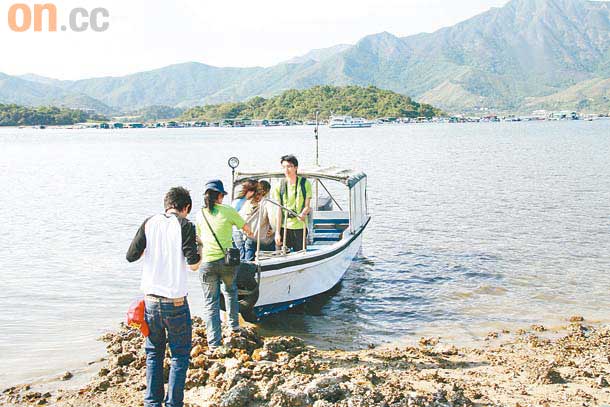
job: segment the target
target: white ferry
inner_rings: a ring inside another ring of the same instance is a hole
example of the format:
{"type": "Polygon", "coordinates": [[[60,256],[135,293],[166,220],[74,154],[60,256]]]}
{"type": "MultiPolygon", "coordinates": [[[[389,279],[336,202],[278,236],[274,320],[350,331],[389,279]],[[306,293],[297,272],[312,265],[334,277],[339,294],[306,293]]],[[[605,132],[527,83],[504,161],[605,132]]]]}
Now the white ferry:
{"type": "Polygon", "coordinates": [[[367,121],[363,118],[354,118],[350,116],[330,116],[329,127],[332,128],[367,128],[372,126],[372,122],[367,121]]]}

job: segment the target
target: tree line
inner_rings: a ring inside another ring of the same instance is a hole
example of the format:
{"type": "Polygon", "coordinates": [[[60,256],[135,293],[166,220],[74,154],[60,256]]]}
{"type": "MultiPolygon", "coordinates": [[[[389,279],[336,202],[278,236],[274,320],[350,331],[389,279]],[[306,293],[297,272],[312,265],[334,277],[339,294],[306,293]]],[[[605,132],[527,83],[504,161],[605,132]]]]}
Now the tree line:
{"type": "Polygon", "coordinates": [[[235,102],[193,107],[184,112],[180,119],[186,121],[198,120],[215,121],[226,119],[246,118],[253,119],[280,119],[304,121],[314,119],[317,110],[320,118],[325,119],[332,115],[347,115],[372,119],[380,117],[432,117],[442,115],[442,111],[430,105],[416,102],[409,97],[387,90],[383,90],[373,86],[366,87],[354,86],[337,87],[333,86],[316,86],[311,88],[302,90],[288,90],[277,96],[269,98],[255,97],[243,102],[235,102]]]}
{"type": "Polygon", "coordinates": [[[97,114],[81,110],[48,106],[36,107],[28,107],[12,104],[0,104],[0,126],[15,126],[70,125],[90,121],[107,121],[105,117],[97,114]]]}

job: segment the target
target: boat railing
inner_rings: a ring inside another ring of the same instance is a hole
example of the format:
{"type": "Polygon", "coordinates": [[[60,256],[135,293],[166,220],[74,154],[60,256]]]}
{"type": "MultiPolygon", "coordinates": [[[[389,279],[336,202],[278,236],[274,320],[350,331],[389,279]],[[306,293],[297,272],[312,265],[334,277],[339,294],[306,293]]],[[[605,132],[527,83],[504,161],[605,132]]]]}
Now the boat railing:
{"type": "MultiPolygon", "coordinates": [[[[265,198],[258,204],[260,209],[263,205],[268,202],[277,207],[280,208],[283,222],[283,227],[284,231],[282,239],[282,249],[267,253],[272,257],[289,255],[288,254],[286,243],[287,231],[287,223],[288,215],[292,215],[294,217],[299,217],[299,214],[292,210],[269,198],[265,198]]],[[[257,264],[260,260],[260,256],[261,252],[260,248],[261,244],[261,233],[262,215],[263,211],[259,209],[258,213],[258,226],[257,237],[256,260],[257,264]]],[[[306,252],[306,236],[307,222],[303,222],[303,249],[295,253],[306,252]]]]}

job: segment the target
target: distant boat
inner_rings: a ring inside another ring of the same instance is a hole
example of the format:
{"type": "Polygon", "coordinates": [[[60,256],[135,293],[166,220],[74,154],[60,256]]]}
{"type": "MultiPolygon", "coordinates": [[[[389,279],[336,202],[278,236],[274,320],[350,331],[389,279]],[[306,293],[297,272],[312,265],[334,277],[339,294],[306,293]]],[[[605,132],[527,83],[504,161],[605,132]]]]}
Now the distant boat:
{"type": "Polygon", "coordinates": [[[354,118],[350,116],[330,116],[329,128],[367,128],[372,126],[372,122],[369,122],[362,118],[354,118]]]}

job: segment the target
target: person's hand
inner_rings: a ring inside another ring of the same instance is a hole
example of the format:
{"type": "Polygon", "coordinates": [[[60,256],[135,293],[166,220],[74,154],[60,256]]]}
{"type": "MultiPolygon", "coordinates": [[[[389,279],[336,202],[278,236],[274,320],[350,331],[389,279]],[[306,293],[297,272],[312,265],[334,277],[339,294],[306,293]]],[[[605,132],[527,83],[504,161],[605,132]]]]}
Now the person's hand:
{"type": "Polygon", "coordinates": [[[282,246],[282,242],[281,235],[278,233],[276,233],[275,236],[275,242],[278,247],[282,246]]]}

